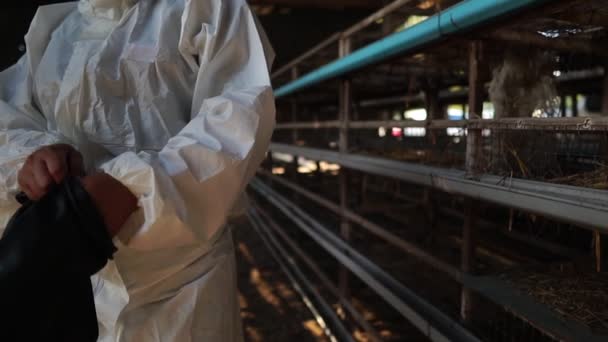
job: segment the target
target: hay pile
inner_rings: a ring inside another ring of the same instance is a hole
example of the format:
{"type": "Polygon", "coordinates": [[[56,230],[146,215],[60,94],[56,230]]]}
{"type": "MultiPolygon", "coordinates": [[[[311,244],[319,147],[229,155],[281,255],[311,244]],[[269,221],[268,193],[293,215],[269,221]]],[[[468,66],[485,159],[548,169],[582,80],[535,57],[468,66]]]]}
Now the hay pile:
{"type": "Polygon", "coordinates": [[[521,291],[531,296],[541,303],[546,305],[566,319],[578,322],[590,328],[594,333],[604,335],[608,334],[608,274],[587,272],[583,273],[569,272],[563,272],[559,270],[551,270],[547,272],[533,272],[520,270],[502,276],[521,291]]]}
{"type": "Polygon", "coordinates": [[[602,190],[608,190],[608,165],[602,165],[593,171],[582,173],[551,179],[550,182],[554,183],[584,187],[602,190]]]}

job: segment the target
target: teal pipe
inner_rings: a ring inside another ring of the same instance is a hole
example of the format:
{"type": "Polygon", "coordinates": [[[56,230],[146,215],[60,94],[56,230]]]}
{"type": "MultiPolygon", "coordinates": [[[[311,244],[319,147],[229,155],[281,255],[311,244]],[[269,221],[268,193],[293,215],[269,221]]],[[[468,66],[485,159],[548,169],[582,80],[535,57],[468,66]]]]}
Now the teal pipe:
{"type": "Polygon", "coordinates": [[[276,90],[275,97],[280,98],[327,80],[346,74],[353,71],[388,59],[408,52],[438,40],[447,35],[467,30],[496,18],[511,14],[530,6],[538,5],[552,0],[466,0],[449,8],[439,14],[435,15],[416,25],[364,47],[343,58],[328,64],[276,90]]]}

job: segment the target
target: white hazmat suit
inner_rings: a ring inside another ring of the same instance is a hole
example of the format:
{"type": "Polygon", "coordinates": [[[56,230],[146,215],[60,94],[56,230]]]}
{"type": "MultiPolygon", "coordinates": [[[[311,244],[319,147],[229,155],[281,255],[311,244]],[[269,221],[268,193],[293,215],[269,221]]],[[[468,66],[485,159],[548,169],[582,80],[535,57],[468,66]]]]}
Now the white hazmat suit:
{"type": "Polygon", "coordinates": [[[83,0],[76,2],[46,6],[39,9],[26,36],[26,55],[15,65],[0,74],[0,217],[3,228],[18,206],[13,197],[18,192],[17,173],[27,156],[42,146],[57,143],[70,143],[82,153],[88,170],[103,170],[124,184],[139,198],[139,209],[129,220],[115,241],[119,249],[113,261],[93,278],[101,341],[141,342],[240,341],[242,337],[236,289],[235,259],[230,232],[225,226],[227,218],[241,202],[245,187],[263,158],[272,133],[275,111],[269,75],[273,54],[265,36],[245,0],[83,0]]]}

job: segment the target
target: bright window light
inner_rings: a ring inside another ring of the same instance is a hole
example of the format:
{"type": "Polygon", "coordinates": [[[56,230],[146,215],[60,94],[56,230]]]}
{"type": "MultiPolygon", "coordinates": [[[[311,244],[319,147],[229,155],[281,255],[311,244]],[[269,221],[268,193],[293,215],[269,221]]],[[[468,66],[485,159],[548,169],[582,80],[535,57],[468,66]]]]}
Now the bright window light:
{"type": "Polygon", "coordinates": [[[385,137],[387,135],[386,128],[384,127],[379,127],[378,132],[378,136],[381,137],[385,137]]]}

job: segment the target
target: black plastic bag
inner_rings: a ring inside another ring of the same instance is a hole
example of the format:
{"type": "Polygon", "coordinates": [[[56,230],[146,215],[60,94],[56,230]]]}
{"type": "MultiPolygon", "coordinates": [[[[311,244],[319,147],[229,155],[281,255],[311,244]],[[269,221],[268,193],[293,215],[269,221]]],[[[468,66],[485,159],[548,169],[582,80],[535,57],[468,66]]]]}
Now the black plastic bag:
{"type": "Polygon", "coordinates": [[[101,217],[92,200],[77,178],[69,178],[49,192],[44,198],[36,202],[27,201],[11,219],[0,242],[0,341],[35,341],[80,342],[97,341],[98,329],[90,277],[104,267],[116,250],[101,217]]]}

